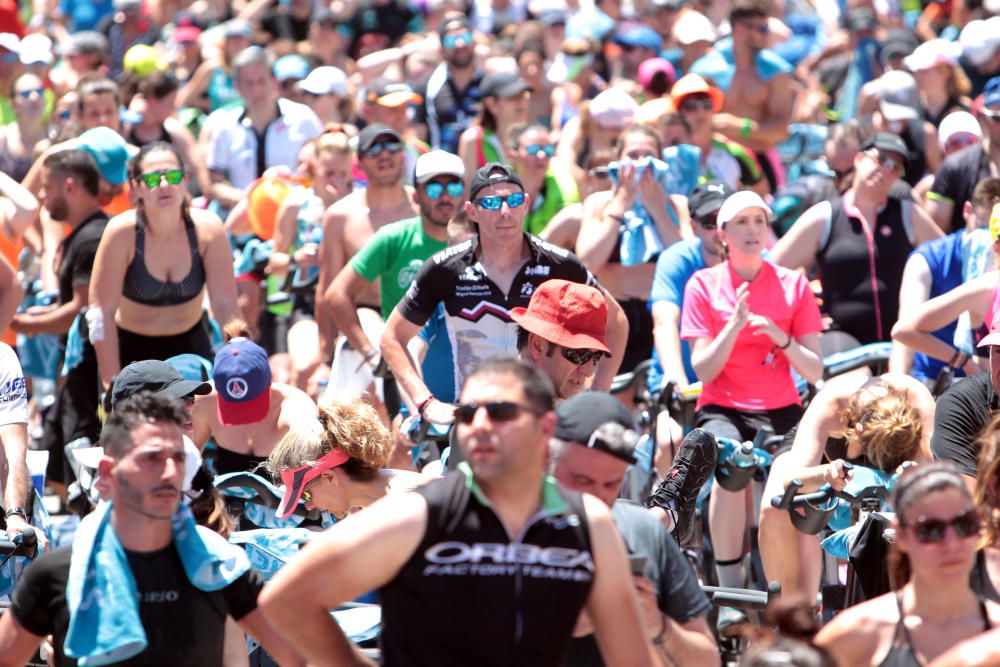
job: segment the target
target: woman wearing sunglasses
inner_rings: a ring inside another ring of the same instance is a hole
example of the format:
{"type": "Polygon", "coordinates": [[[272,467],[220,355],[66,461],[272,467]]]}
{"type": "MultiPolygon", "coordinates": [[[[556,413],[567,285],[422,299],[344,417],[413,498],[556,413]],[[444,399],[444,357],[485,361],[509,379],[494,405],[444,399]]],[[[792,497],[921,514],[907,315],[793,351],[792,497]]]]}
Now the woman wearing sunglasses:
{"type": "MultiPolygon", "coordinates": [[[[762,255],[769,233],[770,210],[758,194],[744,190],[728,197],[719,210],[716,219],[726,259],[717,265],[696,272],[686,284],[681,315],[681,338],[690,342],[692,366],[704,386],[696,407],[694,425],[718,437],[730,438],[738,442],[753,440],[758,430],[765,427],[782,436],[802,418],[803,410],[791,369],[813,384],[822,376],[822,360],[819,354],[820,313],[804,275],[764,261],[762,255]]],[[[745,492],[731,492],[717,486],[713,491],[709,520],[720,586],[739,587],[743,584],[742,564],[747,513],[745,492]]],[[[745,624],[746,618],[739,610],[722,608],[719,620],[720,630],[745,624]]]]}
{"type": "Polygon", "coordinates": [[[507,162],[503,141],[511,127],[528,120],[530,86],[515,72],[495,72],[485,75],[480,86],[483,96],[480,114],[473,125],[462,133],[459,141],[458,154],[462,158],[467,176],[466,189],[470,187],[472,176],[478,168],[493,162],[507,162]]]}
{"type": "MultiPolygon", "coordinates": [[[[781,495],[789,482],[796,479],[803,482],[802,492],[814,491],[825,484],[842,489],[850,475],[844,462],[892,473],[904,462],[932,459],[929,443],[934,424],[935,405],[933,397],[921,382],[907,375],[889,374],[871,378],[853,373],[831,379],[813,399],[798,425],[788,432],[771,468],[764,494],[765,500],[781,495]]],[[[760,550],[766,576],[781,583],[783,594],[814,599],[819,590],[822,563],[819,539],[796,530],[787,511],[775,508],[767,500],[760,506],[760,550]]]]}
{"type": "Polygon", "coordinates": [[[936,461],[909,468],[900,475],[893,497],[895,541],[889,564],[890,576],[896,590],[843,611],[818,633],[815,642],[830,652],[839,665],[877,665],[903,667],[925,665],[959,642],[989,629],[1000,620],[1000,605],[983,599],[970,587],[969,576],[974,563],[981,526],[980,515],[958,469],[950,462],[936,461]]]}
{"type": "Polygon", "coordinates": [[[90,340],[95,347],[104,384],[130,362],[152,358],[164,360],[177,354],[192,353],[212,360],[212,352],[204,317],[204,297],[206,288],[213,317],[223,325],[238,315],[236,289],[230,248],[220,220],[214,214],[189,208],[185,167],[175,147],[159,141],[144,146],[129,164],[129,177],[136,208],[112,219],[102,237],[94,264],[87,316],[90,340]]]}
{"type": "Polygon", "coordinates": [[[47,138],[45,115],[47,103],[46,95],[52,96],[51,92],[47,93],[42,80],[36,75],[28,73],[20,76],[13,83],[10,100],[17,121],[0,128],[0,171],[6,174],[19,183],[23,181],[32,166],[36,152],[36,146],[47,138]]]}
{"type": "Polygon", "coordinates": [[[279,478],[286,489],[277,513],[279,517],[290,516],[301,498],[307,508],[327,511],[339,520],[367,506],[389,493],[408,492],[428,480],[423,475],[409,471],[384,469],[393,448],[391,436],[374,408],[359,397],[346,398],[328,395],[319,401],[319,420],[309,420],[295,426],[280,440],[268,459],[267,468],[275,478],[279,478]]]}

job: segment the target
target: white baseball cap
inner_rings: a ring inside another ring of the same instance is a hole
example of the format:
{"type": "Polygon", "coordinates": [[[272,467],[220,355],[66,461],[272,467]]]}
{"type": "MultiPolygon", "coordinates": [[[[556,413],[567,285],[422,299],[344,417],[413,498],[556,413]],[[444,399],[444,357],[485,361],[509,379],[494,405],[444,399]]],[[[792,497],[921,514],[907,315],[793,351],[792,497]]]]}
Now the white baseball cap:
{"type": "Polygon", "coordinates": [[[347,79],[346,75],[341,69],[331,66],[321,66],[311,71],[306,77],[295,84],[297,88],[309,94],[318,95],[333,94],[345,99],[348,95],[347,79]]]}
{"type": "Polygon", "coordinates": [[[19,53],[20,47],[20,40],[16,34],[3,32],[0,35],[0,47],[14,53],[19,53]]]}
{"type": "Polygon", "coordinates": [[[740,191],[728,197],[722,205],[717,215],[717,223],[720,228],[724,227],[726,223],[747,208],[759,208],[764,210],[769,219],[773,218],[773,212],[761,196],[754,192],[750,191],[740,191]]]}
{"type": "Polygon", "coordinates": [[[702,13],[690,9],[682,14],[673,25],[672,34],[679,44],[686,46],[700,41],[715,42],[718,36],[716,31],[710,20],[702,13]]]}
{"type": "Polygon", "coordinates": [[[938,129],[939,145],[943,151],[949,139],[954,135],[962,133],[967,133],[982,138],[982,132],[980,124],[972,114],[966,111],[956,111],[949,114],[942,119],[938,129]]]}
{"type": "Polygon", "coordinates": [[[956,42],[938,38],[930,40],[919,45],[913,53],[903,59],[904,66],[912,72],[926,70],[940,64],[957,65],[963,50],[962,45],[956,42]]]}
{"type": "Polygon", "coordinates": [[[465,176],[465,168],[462,159],[451,153],[441,150],[434,150],[420,156],[416,162],[414,180],[419,184],[439,175],[452,175],[462,180],[465,176]]]}
{"type": "Polygon", "coordinates": [[[52,49],[53,43],[47,36],[40,34],[31,34],[26,36],[20,43],[20,62],[25,65],[42,64],[47,66],[51,66],[54,60],[52,49]]]}
{"type": "Polygon", "coordinates": [[[973,64],[979,66],[983,65],[989,61],[1000,46],[1000,16],[994,16],[989,19],[970,21],[962,30],[959,37],[959,42],[962,46],[964,56],[973,64]]]}

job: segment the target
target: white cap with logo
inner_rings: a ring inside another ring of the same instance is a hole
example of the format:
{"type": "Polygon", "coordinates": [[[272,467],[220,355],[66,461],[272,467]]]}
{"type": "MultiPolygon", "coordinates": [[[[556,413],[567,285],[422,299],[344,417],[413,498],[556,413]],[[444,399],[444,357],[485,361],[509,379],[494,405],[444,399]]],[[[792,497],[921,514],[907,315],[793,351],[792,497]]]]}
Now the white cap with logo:
{"type": "Polygon", "coordinates": [[[442,150],[434,150],[420,156],[416,162],[414,178],[415,182],[419,184],[439,175],[451,175],[463,180],[465,176],[464,162],[458,156],[442,150]]]}

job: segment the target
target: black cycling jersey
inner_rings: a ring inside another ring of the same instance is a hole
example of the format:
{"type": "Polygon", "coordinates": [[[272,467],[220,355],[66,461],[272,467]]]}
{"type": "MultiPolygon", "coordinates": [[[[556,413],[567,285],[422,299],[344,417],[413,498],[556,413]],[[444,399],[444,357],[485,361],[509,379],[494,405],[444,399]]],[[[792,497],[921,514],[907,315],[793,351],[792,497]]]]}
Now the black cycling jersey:
{"type": "Polygon", "coordinates": [[[534,290],[548,279],[561,279],[596,286],[594,277],[574,254],[525,233],[530,258],[520,269],[506,295],[487,275],[478,255],[478,237],[432,255],[423,265],[410,288],[397,306],[400,314],[412,323],[423,326],[434,313],[439,303],[444,303],[445,325],[454,355],[455,387],[461,387],[468,372],[480,361],[499,355],[516,355],[517,327],[508,314],[513,307],[527,307],[534,290]]]}
{"type": "Polygon", "coordinates": [[[834,328],[846,332],[863,344],[888,340],[899,311],[899,294],[904,266],[913,248],[906,226],[907,212],[903,207],[911,205],[890,197],[877,215],[872,235],[874,258],[870,256],[869,243],[860,221],[849,215],[841,200],[835,200],[832,204],[829,238],[817,255],[822,281],[824,309],[832,316],[834,328]]]}
{"type": "MultiPolygon", "coordinates": [[[[227,615],[239,620],[256,608],[258,595],[263,584],[259,573],[252,568],[227,587],[215,592],[204,592],[193,586],[188,579],[176,549],[172,546],[150,553],[125,552],[138,590],[139,614],[149,643],[143,652],[127,660],[112,664],[135,666],[171,666],[175,665],[217,667],[222,664],[224,627],[227,615]]],[[[59,667],[77,665],[76,661],[63,655],[63,648],[70,621],[66,597],[66,589],[70,566],[71,546],[42,555],[24,571],[13,592],[10,611],[27,631],[38,636],[54,635],[55,664],[59,667]]]]}
{"type": "Polygon", "coordinates": [[[984,372],[954,383],[937,401],[934,418],[934,432],[931,438],[930,446],[935,459],[950,460],[957,465],[963,474],[973,476],[977,475],[979,450],[978,438],[1000,406],[989,372],[984,372]]]}
{"type": "Polygon", "coordinates": [[[382,634],[383,664],[389,667],[400,665],[464,665],[518,667],[560,664],[576,621],[591,590],[594,572],[588,524],[580,494],[561,488],[548,478],[542,482],[542,506],[516,536],[511,535],[473,478],[470,467],[460,463],[460,469],[415,490],[428,502],[427,530],[419,546],[394,579],[380,589],[383,627],[382,634]]]}

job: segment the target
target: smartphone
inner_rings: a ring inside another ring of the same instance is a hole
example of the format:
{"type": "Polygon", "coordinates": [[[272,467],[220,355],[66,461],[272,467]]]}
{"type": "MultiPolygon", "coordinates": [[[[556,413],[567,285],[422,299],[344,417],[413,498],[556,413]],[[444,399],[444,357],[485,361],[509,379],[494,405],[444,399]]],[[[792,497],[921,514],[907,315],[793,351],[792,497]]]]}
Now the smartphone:
{"type": "Polygon", "coordinates": [[[636,576],[645,576],[648,559],[646,556],[630,555],[629,558],[631,573],[636,576]]]}

